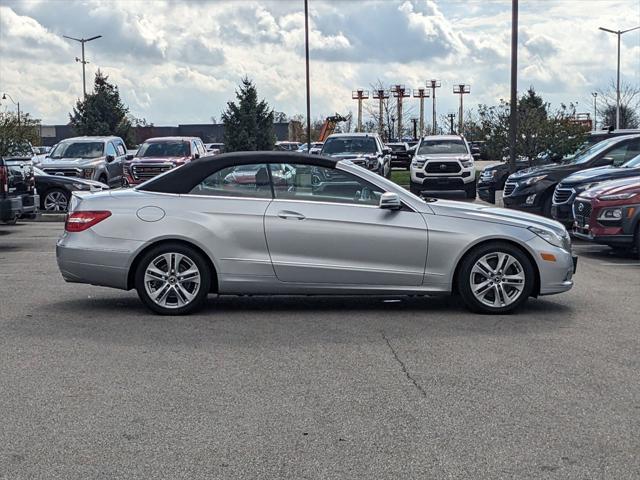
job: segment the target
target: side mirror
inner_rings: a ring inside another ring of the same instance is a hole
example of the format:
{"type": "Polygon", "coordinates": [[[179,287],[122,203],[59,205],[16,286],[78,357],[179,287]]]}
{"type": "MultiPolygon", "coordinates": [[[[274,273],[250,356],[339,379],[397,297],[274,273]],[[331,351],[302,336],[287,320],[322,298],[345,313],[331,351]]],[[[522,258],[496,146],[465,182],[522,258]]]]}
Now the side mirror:
{"type": "Polygon", "coordinates": [[[134,156],[135,155],[129,154],[127,154],[125,158],[125,159],[129,161],[132,160],[133,160],[134,156]]]}
{"type": "Polygon", "coordinates": [[[110,163],[114,161],[115,160],[115,156],[111,155],[106,155],[106,159],[105,157],[107,163],[110,163]]]}
{"type": "Polygon", "coordinates": [[[195,159],[199,159],[200,158],[200,154],[199,153],[195,153],[193,156],[194,161],[195,159]]]}
{"type": "Polygon", "coordinates": [[[609,156],[606,156],[602,158],[601,159],[598,163],[602,165],[612,165],[614,162],[614,158],[609,156]]]}
{"type": "Polygon", "coordinates": [[[386,147],[382,149],[382,151],[383,155],[387,155],[391,154],[392,151],[391,148],[386,147]]]}
{"type": "Polygon", "coordinates": [[[381,195],[379,204],[379,208],[384,209],[394,210],[398,210],[402,208],[401,202],[397,194],[392,192],[386,192],[381,195]]]}

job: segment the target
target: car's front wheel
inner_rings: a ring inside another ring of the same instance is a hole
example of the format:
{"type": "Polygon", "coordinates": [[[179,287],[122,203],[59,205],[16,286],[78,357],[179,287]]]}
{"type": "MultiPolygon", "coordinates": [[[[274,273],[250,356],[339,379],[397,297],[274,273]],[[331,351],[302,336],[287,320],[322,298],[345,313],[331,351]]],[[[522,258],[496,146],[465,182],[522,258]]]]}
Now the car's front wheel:
{"type": "Polygon", "coordinates": [[[476,197],[477,187],[475,179],[474,181],[466,185],[465,186],[465,194],[467,199],[475,199],[476,197]]]}
{"type": "Polygon", "coordinates": [[[139,296],[143,303],[154,312],[165,315],[181,315],[191,313],[202,307],[209,292],[211,279],[211,272],[207,262],[198,251],[186,245],[178,243],[166,243],[158,246],[145,253],[138,265],[135,276],[135,286],[139,296]]]}
{"type": "Polygon", "coordinates": [[[516,246],[502,242],[494,242],[476,247],[467,254],[462,261],[457,276],[457,284],[458,290],[466,306],[474,312],[490,314],[501,314],[510,312],[521,306],[533,292],[535,277],[534,267],[528,256],[516,246]]]}

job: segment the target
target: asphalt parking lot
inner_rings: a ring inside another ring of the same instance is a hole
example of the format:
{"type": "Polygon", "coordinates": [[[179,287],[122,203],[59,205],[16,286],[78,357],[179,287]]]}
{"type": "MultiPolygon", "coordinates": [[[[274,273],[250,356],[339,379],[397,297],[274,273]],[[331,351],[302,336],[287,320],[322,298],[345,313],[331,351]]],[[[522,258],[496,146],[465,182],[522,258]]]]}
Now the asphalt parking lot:
{"type": "Polygon", "coordinates": [[[500,317],[470,315],[455,299],[424,298],[300,297],[210,297],[206,311],[190,317],[169,318],[150,315],[133,293],[64,283],[56,268],[54,248],[62,223],[24,223],[0,229],[0,479],[181,478],[402,479],[407,478],[640,479],[640,261],[615,255],[605,247],[577,244],[574,249],[580,256],[575,288],[567,294],[530,301],[524,312],[500,317]]]}

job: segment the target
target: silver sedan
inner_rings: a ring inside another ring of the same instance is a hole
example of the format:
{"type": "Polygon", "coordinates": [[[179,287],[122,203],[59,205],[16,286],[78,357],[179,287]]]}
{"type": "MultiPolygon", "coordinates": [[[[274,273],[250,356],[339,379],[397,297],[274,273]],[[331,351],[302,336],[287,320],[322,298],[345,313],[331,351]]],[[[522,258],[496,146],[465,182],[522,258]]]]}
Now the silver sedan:
{"type": "Polygon", "coordinates": [[[187,314],[203,306],[208,294],[294,294],[345,295],[459,294],[470,310],[483,313],[507,313],[522,305],[529,297],[563,292],[572,288],[575,263],[568,234],[561,224],[538,216],[486,206],[451,201],[420,198],[384,178],[351,163],[323,157],[281,152],[251,152],[220,155],[192,162],[132,189],[73,196],[64,233],[57,243],[57,261],[64,280],[129,290],[135,288],[144,304],[158,314],[187,314]]]}

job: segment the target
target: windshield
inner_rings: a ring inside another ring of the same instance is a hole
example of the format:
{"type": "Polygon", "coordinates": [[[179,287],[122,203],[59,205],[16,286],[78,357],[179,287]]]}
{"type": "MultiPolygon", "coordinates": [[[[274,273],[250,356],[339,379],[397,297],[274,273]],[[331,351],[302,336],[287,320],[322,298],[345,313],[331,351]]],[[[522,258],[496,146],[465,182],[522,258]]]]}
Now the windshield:
{"type": "Polygon", "coordinates": [[[187,142],[179,141],[170,142],[169,140],[165,142],[144,142],[136,154],[137,157],[185,157],[189,156],[190,152],[189,144],[187,142]]]}
{"type": "Polygon", "coordinates": [[[637,156],[628,161],[621,166],[623,168],[640,168],[640,155],[637,155],[637,156]]]}
{"type": "Polygon", "coordinates": [[[402,151],[406,151],[406,149],[405,145],[400,145],[388,144],[387,146],[394,152],[402,151]]]}
{"type": "Polygon", "coordinates": [[[324,154],[333,155],[355,153],[376,153],[376,143],[374,137],[338,137],[334,138],[330,138],[325,141],[322,152],[324,154]]]}
{"type": "Polygon", "coordinates": [[[595,144],[590,147],[579,152],[576,155],[565,160],[565,164],[581,164],[586,163],[592,159],[592,158],[608,148],[614,143],[616,143],[615,140],[610,140],[606,141],[603,141],[595,144]]]}
{"type": "Polygon", "coordinates": [[[467,148],[463,140],[450,139],[442,140],[423,140],[418,147],[418,155],[442,155],[467,154],[467,148]]]}
{"type": "Polygon", "coordinates": [[[82,158],[87,159],[103,157],[104,142],[63,142],[58,144],[50,154],[50,158],[54,159],[69,158],[82,158]]]}

